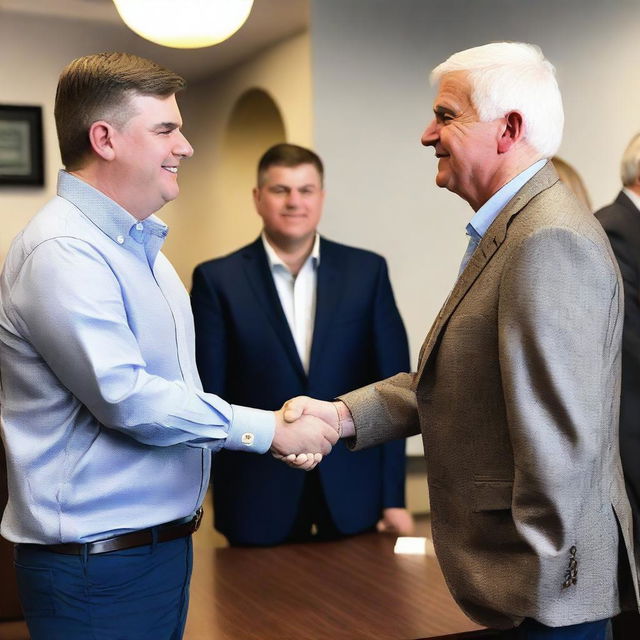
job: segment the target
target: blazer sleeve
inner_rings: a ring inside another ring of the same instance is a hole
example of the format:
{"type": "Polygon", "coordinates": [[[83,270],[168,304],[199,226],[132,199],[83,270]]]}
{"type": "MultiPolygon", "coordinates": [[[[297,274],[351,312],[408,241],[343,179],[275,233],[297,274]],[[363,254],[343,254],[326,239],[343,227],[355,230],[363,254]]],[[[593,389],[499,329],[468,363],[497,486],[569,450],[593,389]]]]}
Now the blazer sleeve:
{"type": "Polygon", "coordinates": [[[228,331],[221,306],[219,294],[212,278],[208,277],[206,265],[200,265],[194,270],[191,296],[191,300],[195,329],[196,351],[196,360],[199,373],[204,390],[211,393],[225,397],[227,393],[226,384],[228,331]]]}
{"type": "MultiPolygon", "coordinates": [[[[388,273],[386,261],[382,258],[377,280],[373,329],[373,340],[377,366],[376,379],[383,379],[409,370],[409,350],[406,332],[399,312],[396,305],[388,273]]],[[[382,495],[384,508],[405,506],[406,444],[404,438],[383,444],[382,453],[383,458],[382,469],[382,495]]]]}
{"type": "Polygon", "coordinates": [[[415,390],[415,374],[400,373],[390,378],[374,383],[338,397],[347,405],[352,415],[356,430],[355,436],[346,440],[347,447],[358,450],[386,443],[395,439],[404,438],[420,433],[420,429],[415,390]]]}
{"type": "Polygon", "coordinates": [[[514,458],[512,512],[516,529],[542,557],[573,544],[571,538],[579,528],[583,502],[596,491],[591,474],[585,473],[585,469],[599,469],[602,463],[601,457],[615,437],[614,419],[618,400],[621,317],[620,285],[612,257],[600,236],[595,240],[571,229],[547,227],[540,229],[523,240],[507,260],[500,285],[498,327],[499,358],[508,429],[514,458]]]}

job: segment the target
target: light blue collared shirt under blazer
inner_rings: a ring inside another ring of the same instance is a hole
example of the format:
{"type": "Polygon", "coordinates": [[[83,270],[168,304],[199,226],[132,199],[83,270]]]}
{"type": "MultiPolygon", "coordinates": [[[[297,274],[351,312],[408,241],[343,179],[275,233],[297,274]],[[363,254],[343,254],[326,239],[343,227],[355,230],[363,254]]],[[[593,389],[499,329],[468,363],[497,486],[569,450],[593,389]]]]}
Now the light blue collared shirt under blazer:
{"type": "Polygon", "coordinates": [[[469,237],[469,243],[460,268],[461,273],[486,232],[495,219],[508,203],[516,194],[546,163],[548,159],[541,159],[520,173],[502,187],[483,205],[477,211],[466,227],[466,232],[469,237]]]}
{"type": "Polygon", "coordinates": [[[57,196],[42,209],[12,243],[0,281],[0,391],[1,423],[8,464],[9,500],[2,522],[1,535],[14,542],[46,544],[94,540],[163,523],[192,514],[202,502],[209,479],[211,451],[226,448],[264,453],[270,446],[274,430],[273,413],[230,405],[217,396],[203,392],[195,365],[193,321],[187,292],[161,250],[168,228],[154,215],[140,222],[106,196],[72,175],[60,171],[57,196]]]}

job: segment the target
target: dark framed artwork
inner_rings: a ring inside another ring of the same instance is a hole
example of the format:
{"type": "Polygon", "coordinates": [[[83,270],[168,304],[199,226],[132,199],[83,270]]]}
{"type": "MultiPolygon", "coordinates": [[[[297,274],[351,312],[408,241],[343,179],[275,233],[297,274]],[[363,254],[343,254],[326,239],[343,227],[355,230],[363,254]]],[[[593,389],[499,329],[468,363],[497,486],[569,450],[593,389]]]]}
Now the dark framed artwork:
{"type": "Polygon", "coordinates": [[[37,106],[0,105],[0,185],[25,185],[44,186],[43,144],[42,123],[42,108],[37,106]]]}

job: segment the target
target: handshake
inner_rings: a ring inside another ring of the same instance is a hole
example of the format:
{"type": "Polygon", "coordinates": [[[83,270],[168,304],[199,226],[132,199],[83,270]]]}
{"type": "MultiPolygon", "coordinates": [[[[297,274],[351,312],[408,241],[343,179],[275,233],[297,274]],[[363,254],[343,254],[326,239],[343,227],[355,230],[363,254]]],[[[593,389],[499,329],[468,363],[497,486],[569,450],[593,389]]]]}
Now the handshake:
{"type": "Polygon", "coordinates": [[[299,396],[286,402],[281,409],[275,412],[276,422],[275,432],[271,447],[272,455],[292,467],[304,470],[311,470],[321,461],[323,456],[328,454],[339,438],[354,435],[354,426],[350,411],[342,401],[330,402],[316,400],[306,396],[299,396]]]}

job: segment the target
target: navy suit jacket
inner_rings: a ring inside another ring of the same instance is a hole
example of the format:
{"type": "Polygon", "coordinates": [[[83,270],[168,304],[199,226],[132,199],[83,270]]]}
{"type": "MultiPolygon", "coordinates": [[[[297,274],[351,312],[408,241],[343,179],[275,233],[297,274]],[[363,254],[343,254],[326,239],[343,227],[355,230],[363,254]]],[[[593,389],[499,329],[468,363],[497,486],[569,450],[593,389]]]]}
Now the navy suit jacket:
{"type": "MultiPolygon", "coordinates": [[[[197,362],[204,389],[232,403],[271,410],[279,409],[288,398],[303,394],[324,400],[410,368],[406,333],[392,294],[385,259],[374,253],[341,245],[321,238],[317,285],[316,315],[308,376],[304,370],[277,293],[261,238],[228,256],[200,264],[193,273],[192,303],[195,321],[197,362]]],[[[216,528],[239,544],[276,544],[288,537],[297,513],[306,473],[288,467],[271,457],[223,450],[214,457],[212,474],[216,528]]],[[[346,535],[373,527],[385,507],[404,507],[405,442],[400,440],[353,454],[340,442],[318,467],[327,502],[337,528],[346,535]]]]}
{"type": "Polygon", "coordinates": [[[634,533],[636,544],[640,544],[640,466],[637,462],[640,458],[640,212],[625,193],[621,191],[614,202],[610,205],[601,209],[595,214],[607,233],[619,265],[624,285],[624,320],[622,350],[622,380],[620,418],[620,450],[628,493],[634,517],[634,533]]]}

